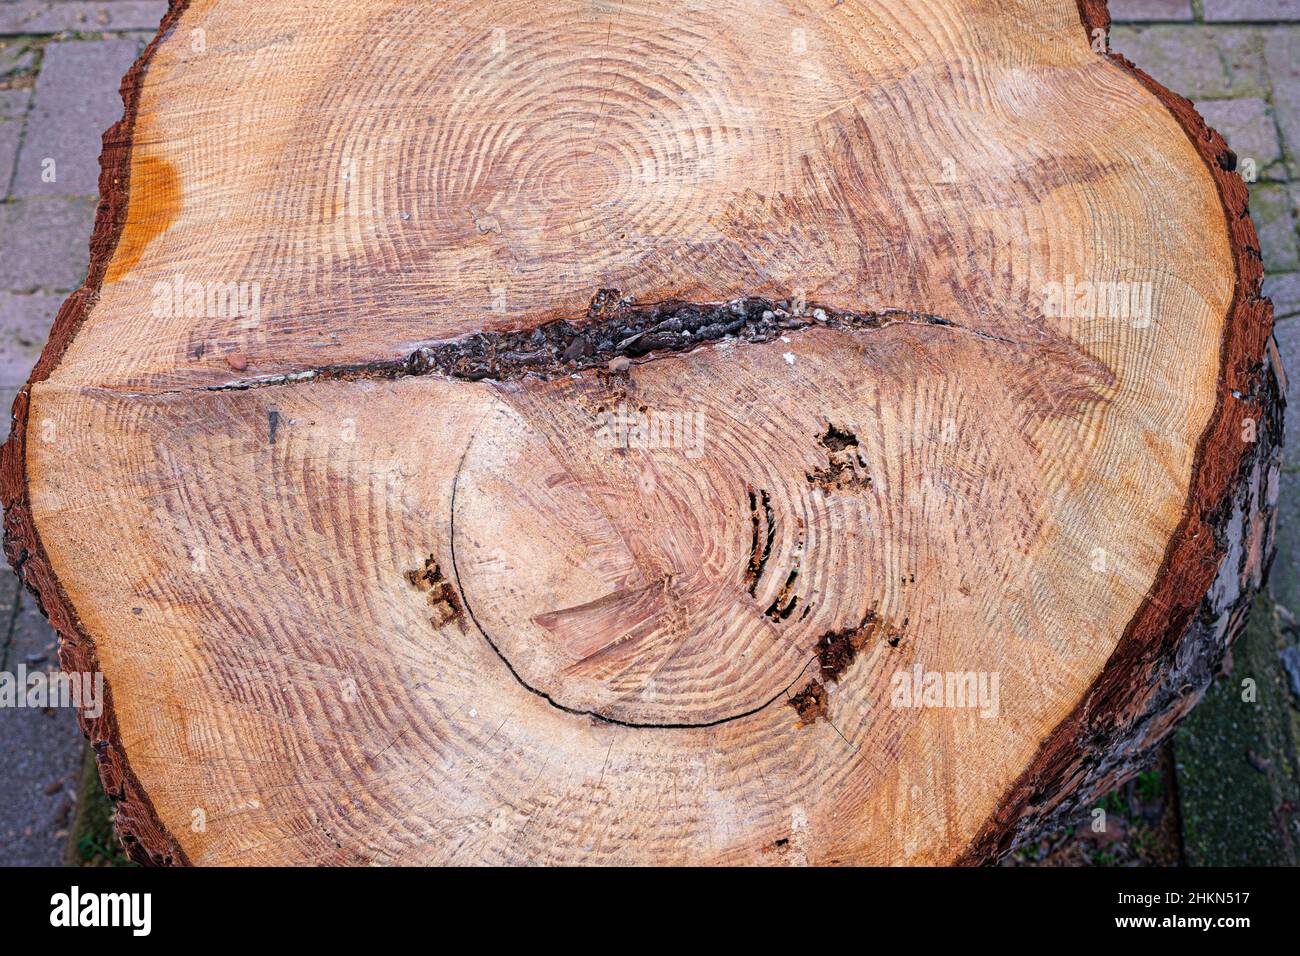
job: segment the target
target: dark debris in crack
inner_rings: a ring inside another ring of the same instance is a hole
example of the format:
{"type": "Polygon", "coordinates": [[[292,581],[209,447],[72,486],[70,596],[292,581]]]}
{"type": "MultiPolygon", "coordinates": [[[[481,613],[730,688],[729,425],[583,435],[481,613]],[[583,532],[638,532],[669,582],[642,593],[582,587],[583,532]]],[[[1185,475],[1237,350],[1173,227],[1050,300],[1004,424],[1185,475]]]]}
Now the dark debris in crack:
{"type": "Polygon", "coordinates": [[[450,342],[422,347],[403,360],[329,366],[261,379],[250,379],[209,387],[213,391],[238,390],[305,380],[381,379],[433,375],[468,381],[510,381],[530,376],[549,379],[595,369],[616,373],[624,371],[634,362],[649,360],[659,355],[687,352],[707,344],[729,340],[751,343],[770,342],[784,334],[817,326],[848,330],[875,329],[898,323],[951,326],[947,320],[924,313],[892,309],[875,313],[855,313],[812,304],[752,297],[711,304],[671,301],[642,305],[622,296],[617,290],[605,289],[593,298],[584,321],[556,320],[529,330],[475,333],[450,342]]]}

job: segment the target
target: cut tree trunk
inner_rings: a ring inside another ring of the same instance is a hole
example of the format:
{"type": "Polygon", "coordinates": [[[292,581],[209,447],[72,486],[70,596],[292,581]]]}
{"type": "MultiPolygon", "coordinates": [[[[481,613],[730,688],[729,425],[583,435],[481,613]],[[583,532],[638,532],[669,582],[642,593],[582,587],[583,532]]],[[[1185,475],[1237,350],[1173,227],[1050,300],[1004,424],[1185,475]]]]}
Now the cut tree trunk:
{"type": "Polygon", "coordinates": [[[82,715],[132,856],[168,863],[981,863],[1078,814],[1139,766],[1208,685],[1263,576],[1271,546],[1282,408],[1257,244],[1233,154],[1184,101],[1105,49],[1105,6],[1072,0],[633,3],[239,3],[175,1],[158,36],[124,82],[125,118],[106,135],[90,278],[67,302],[16,412],[2,467],[7,553],[60,632],[65,669],[104,672],[110,706],[82,715]]]}

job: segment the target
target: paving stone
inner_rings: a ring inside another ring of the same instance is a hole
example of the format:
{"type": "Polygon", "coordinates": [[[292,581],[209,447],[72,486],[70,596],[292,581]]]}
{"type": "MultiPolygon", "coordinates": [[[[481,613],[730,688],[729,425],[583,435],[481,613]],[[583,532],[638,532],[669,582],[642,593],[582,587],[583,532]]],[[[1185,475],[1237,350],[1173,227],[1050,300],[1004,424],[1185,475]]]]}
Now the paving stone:
{"type": "Polygon", "coordinates": [[[22,120],[26,114],[31,93],[29,89],[0,89],[0,120],[22,120]]]}
{"type": "Polygon", "coordinates": [[[37,55],[29,43],[21,40],[0,42],[0,80],[28,72],[33,66],[37,55]]]}
{"type": "Polygon", "coordinates": [[[15,90],[0,90],[0,200],[7,198],[21,138],[24,117],[31,92],[22,88],[15,90]]]}
{"type": "Polygon", "coordinates": [[[15,161],[21,136],[21,123],[13,121],[0,121],[0,200],[7,198],[15,161]]]}
{"type": "Polygon", "coordinates": [[[1257,28],[1214,28],[1191,25],[1155,25],[1140,27],[1115,27],[1110,34],[1111,48],[1126,56],[1160,82],[1176,92],[1193,99],[1218,99],[1242,97],[1267,97],[1269,90],[1268,73],[1264,56],[1264,36],[1257,28]]]}
{"type": "MultiPolygon", "coordinates": [[[[1275,321],[1300,315],[1300,272],[1287,273],[1266,275],[1264,282],[1264,293],[1273,301],[1275,321]]],[[[1296,375],[1300,378],[1300,363],[1296,368],[1296,375]]],[[[1293,408],[1300,409],[1300,405],[1294,405],[1293,408]]],[[[1299,426],[1296,431],[1300,432],[1299,426]]]]}
{"type": "Polygon", "coordinates": [[[1294,224],[1300,228],[1300,182],[1292,182],[1287,185],[1290,197],[1294,224]]]}
{"type": "Polygon", "coordinates": [[[0,204],[0,289],[19,292],[52,291],[70,291],[81,283],[87,270],[89,255],[89,241],[96,203],[93,199],[38,198],[0,204]]]}
{"type": "Polygon", "coordinates": [[[93,2],[80,2],[76,0],[55,0],[51,2],[25,2],[0,2],[0,34],[44,34],[65,31],[91,32],[137,30],[156,30],[167,7],[165,0],[117,0],[93,2]]]}
{"type": "Polygon", "coordinates": [[[1193,19],[1191,0],[1111,0],[1109,7],[1113,22],[1132,21],[1189,21],[1193,19]]]}
{"type": "Polygon", "coordinates": [[[58,294],[39,293],[24,295],[0,291],[0,389],[5,389],[5,394],[14,391],[26,382],[46,340],[54,317],[65,297],[58,294]]]}
{"type": "MultiPolygon", "coordinates": [[[[1275,600],[1295,613],[1300,613],[1300,425],[1296,418],[1300,403],[1300,316],[1276,321],[1274,334],[1288,381],[1288,412],[1278,504],[1278,524],[1275,559],[1269,577],[1268,590],[1275,600]]],[[[1265,283],[1265,289],[1272,297],[1277,295],[1277,281],[1286,277],[1268,276],[1265,283]]],[[[1292,302],[1296,304],[1298,291],[1293,274],[1291,286],[1292,302]]]]}
{"type": "Polygon", "coordinates": [[[1250,190],[1249,210],[1258,233],[1266,271],[1273,272],[1289,272],[1300,268],[1300,258],[1297,254],[1296,236],[1292,207],[1292,198],[1286,186],[1266,183],[1256,183],[1250,190]]]}
{"type": "MultiPolygon", "coordinates": [[[[1289,319],[1283,319],[1276,322],[1274,333],[1288,381],[1287,399],[1288,411],[1293,412],[1300,407],[1300,321],[1289,319]]],[[[1286,431],[1286,442],[1284,446],[1284,460],[1288,467],[1300,466],[1300,427],[1292,427],[1295,423],[1288,421],[1286,431]]]]}
{"type": "Polygon", "coordinates": [[[108,40],[52,42],[45,47],[13,188],[15,196],[54,195],[97,195],[102,132],[122,116],[123,106],[118,90],[121,79],[140,52],[139,42],[133,38],[108,40]]]}
{"type": "MultiPolygon", "coordinates": [[[[62,864],[74,810],[84,743],[72,708],[0,707],[0,850],[0,866],[52,866],[62,864]]],[[[48,674],[57,670],[57,639],[47,622],[38,612],[33,598],[20,589],[16,577],[6,573],[0,581],[0,616],[5,622],[0,640],[0,669],[18,678],[18,668],[48,674]]]]}
{"type": "Polygon", "coordinates": [[[1203,100],[1197,103],[1197,108],[1208,124],[1221,133],[1240,160],[1254,160],[1257,177],[1263,177],[1270,172],[1269,168],[1280,159],[1282,154],[1277,135],[1277,130],[1267,103],[1258,97],[1228,100],[1203,100]]]}
{"type": "Polygon", "coordinates": [[[1283,649],[1279,653],[1279,657],[1282,662],[1287,678],[1289,688],[1296,704],[1300,704],[1300,646],[1293,645],[1283,649]]]}
{"type": "Polygon", "coordinates": [[[1202,0],[1203,16],[1207,22],[1242,21],[1291,21],[1300,20],[1300,0],[1202,0]]]}
{"type": "MultiPolygon", "coordinates": [[[[1276,553],[1269,577],[1268,590],[1274,599],[1295,614],[1300,614],[1300,470],[1293,465],[1285,468],[1281,477],[1278,504],[1278,528],[1276,538],[1276,553]]],[[[1293,360],[1292,368],[1298,367],[1293,360]]]]}
{"type": "Polygon", "coordinates": [[[1300,180],[1300,26],[1271,28],[1265,32],[1265,53],[1272,93],[1272,99],[1291,178],[1300,180]]]}

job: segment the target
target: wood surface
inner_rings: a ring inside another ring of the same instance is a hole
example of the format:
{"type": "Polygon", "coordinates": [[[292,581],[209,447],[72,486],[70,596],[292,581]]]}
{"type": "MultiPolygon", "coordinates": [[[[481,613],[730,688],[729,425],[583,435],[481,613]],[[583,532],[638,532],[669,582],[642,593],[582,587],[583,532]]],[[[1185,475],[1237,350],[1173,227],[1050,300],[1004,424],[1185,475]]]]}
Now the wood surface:
{"type": "Polygon", "coordinates": [[[86,726],[131,854],[143,862],[213,864],[645,863],[984,863],[1083,809],[1134,770],[1204,690],[1241,621],[1270,555],[1282,416],[1258,247],[1233,155],[1187,103],[1105,48],[1105,5],[1062,0],[846,2],[245,3],[175,0],[158,36],[123,83],[125,119],[107,133],[90,277],[65,306],[16,412],[1,468],[7,552],[61,634],[65,669],[104,671],[112,706],[86,726]],[[971,675],[993,694],[978,707],[899,699],[902,675],[971,675]],[[627,414],[665,426],[651,442],[610,441],[601,424],[627,414]],[[1124,288],[1130,310],[1076,298],[1075,290],[1124,288]]]}

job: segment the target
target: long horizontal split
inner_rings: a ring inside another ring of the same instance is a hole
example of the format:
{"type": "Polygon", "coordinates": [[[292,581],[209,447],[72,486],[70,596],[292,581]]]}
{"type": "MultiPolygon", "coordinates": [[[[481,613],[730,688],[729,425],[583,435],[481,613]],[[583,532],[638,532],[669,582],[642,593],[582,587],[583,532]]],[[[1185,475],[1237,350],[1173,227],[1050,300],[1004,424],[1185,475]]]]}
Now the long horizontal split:
{"type": "Polygon", "coordinates": [[[673,300],[641,305],[608,288],[594,296],[584,321],[557,320],[526,330],[475,333],[446,343],[419,348],[404,359],[326,366],[268,377],[245,379],[208,387],[209,391],[242,390],[312,380],[392,379],[432,374],[465,381],[509,381],[525,378],[554,379],[589,370],[616,370],[726,340],[753,343],[770,342],[785,334],[817,327],[861,332],[903,323],[956,329],[1008,345],[1011,340],[959,326],[937,315],[897,308],[864,314],[811,303],[750,297],[719,303],[696,303],[673,300]]]}

